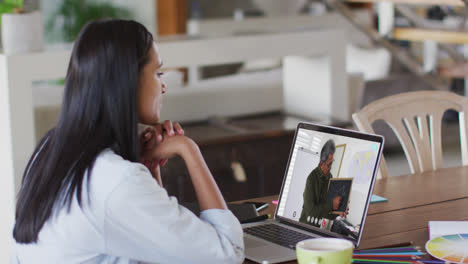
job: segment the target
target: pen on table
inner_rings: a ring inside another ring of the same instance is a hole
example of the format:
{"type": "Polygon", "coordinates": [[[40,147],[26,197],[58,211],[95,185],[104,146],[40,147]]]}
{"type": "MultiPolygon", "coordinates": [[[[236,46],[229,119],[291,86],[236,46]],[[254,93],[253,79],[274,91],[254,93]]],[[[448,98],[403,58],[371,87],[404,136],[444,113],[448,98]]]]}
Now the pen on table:
{"type": "Polygon", "coordinates": [[[365,249],[366,250],[374,250],[390,249],[400,247],[408,247],[413,245],[413,242],[411,241],[407,242],[405,242],[396,244],[388,245],[381,247],[365,249]]]}
{"type": "Polygon", "coordinates": [[[359,255],[363,254],[364,255],[381,254],[399,253],[402,254],[416,253],[420,253],[421,251],[417,249],[411,249],[407,250],[391,250],[373,251],[358,251],[354,252],[354,254],[359,255]]]}
{"type": "Polygon", "coordinates": [[[365,259],[357,257],[353,257],[353,263],[358,262],[368,262],[373,263],[377,262],[384,263],[390,262],[388,263],[417,263],[421,264],[423,263],[434,264],[447,263],[446,261],[438,260],[430,260],[411,258],[381,258],[365,259]]]}
{"type": "Polygon", "coordinates": [[[423,255],[427,254],[419,251],[404,252],[400,252],[396,251],[397,252],[374,253],[373,252],[367,253],[357,252],[353,253],[353,255],[360,256],[388,256],[395,255],[393,256],[399,255],[397,256],[415,255],[423,255]]]}
{"type": "Polygon", "coordinates": [[[354,259],[353,257],[352,262],[354,264],[410,264],[414,263],[410,261],[396,261],[374,260],[368,260],[354,259]]]}
{"type": "Polygon", "coordinates": [[[395,248],[389,248],[375,249],[357,250],[353,251],[356,253],[362,253],[373,252],[377,253],[378,252],[387,252],[404,251],[416,251],[420,250],[420,247],[397,247],[395,248]]]}
{"type": "Polygon", "coordinates": [[[270,216],[269,214],[264,214],[266,215],[263,215],[247,219],[246,219],[240,222],[243,224],[246,223],[258,222],[259,221],[265,220],[271,217],[270,216]]]}
{"type": "Polygon", "coordinates": [[[395,257],[391,256],[389,257],[385,256],[379,257],[366,257],[358,256],[354,256],[353,255],[354,259],[373,260],[386,260],[405,261],[409,261],[407,260],[414,261],[418,261],[422,259],[420,256],[404,257],[395,257]]]}
{"type": "Polygon", "coordinates": [[[409,259],[405,261],[406,260],[382,260],[372,259],[366,260],[353,258],[352,261],[353,264],[449,264],[449,262],[438,260],[411,260],[409,259]]]}

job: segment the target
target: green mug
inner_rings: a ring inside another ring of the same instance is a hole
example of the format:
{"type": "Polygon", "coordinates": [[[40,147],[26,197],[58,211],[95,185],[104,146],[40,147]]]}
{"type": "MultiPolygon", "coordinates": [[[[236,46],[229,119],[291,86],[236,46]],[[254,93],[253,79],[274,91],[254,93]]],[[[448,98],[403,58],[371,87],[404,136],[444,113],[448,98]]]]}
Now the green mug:
{"type": "Polygon", "coordinates": [[[344,239],[334,238],[316,238],[314,239],[310,239],[298,242],[296,246],[296,250],[297,258],[299,264],[348,264],[352,263],[352,258],[354,245],[349,241],[344,239]]]}

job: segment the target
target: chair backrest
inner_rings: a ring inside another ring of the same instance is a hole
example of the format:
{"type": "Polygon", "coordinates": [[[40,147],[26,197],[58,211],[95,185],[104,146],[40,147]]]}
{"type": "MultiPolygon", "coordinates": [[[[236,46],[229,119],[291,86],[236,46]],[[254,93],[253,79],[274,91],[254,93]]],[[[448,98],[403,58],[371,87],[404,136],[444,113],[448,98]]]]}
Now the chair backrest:
{"type": "MultiPolygon", "coordinates": [[[[467,133],[468,123],[465,113],[468,108],[468,98],[444,91],[418,91],[399,94],[374,101],[352,116],[357,128],[361,131],[373,133],[372,123],[378,120],[383,120],[391,127],[401,144],[409,164],[410,169],[412,174],[442,168],[441,126],[442,118],[447,110],[451,109],[459,112],[462,165],[468,165],[467,133]]],[[[388,177],[388,169],[384,158],[382,158],[379,171],[379,178],[384,178],[388,177]]]]}

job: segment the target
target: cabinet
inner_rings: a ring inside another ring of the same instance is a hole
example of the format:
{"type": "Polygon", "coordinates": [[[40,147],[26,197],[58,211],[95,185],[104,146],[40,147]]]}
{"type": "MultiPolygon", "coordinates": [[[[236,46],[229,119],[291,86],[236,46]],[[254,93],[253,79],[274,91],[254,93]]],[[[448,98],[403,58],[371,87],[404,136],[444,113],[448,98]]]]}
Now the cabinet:
{"type": "MultiPolygon", "coordinates": [[[[206,162],[216,181],[224,197],[227,201],[231,201],[268,195],[277,194],[281,187],[283,177],[285,170],[293,135],[292,134],[273,137],[244,140],[239,142],[230,142],[200,146],[201,150],[206,162]],[[237,162],[241,165],[245,172],[245,181],[236,180],[231,166],[233,162],[237,162]]],[[[176,196],[180,201],[189,202],[197,200],[195,194],[188,172],[182,159],[179,157],[169,161],[166,166],[162,169],[162,174],[164,185],[170,194],[176,196]]]]}

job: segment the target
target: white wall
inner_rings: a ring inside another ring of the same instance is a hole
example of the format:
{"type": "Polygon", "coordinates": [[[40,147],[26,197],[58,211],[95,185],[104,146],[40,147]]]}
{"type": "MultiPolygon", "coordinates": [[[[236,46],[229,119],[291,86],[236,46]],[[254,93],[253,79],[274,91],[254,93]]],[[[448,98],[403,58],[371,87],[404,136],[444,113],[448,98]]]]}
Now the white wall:
{"type": "MultiPolygon", "coordinates": [[[[9,93],[8,89],[0,89],[0,120],[6,121],[0,123],[0,146],[5,151],[0,151],[0,185],[1,189],[0,194],[0,212],[2,212],[0,219],[0,263],[9,263],[9,255],[11,247],[11,234],[14,221],[14,214],[15,198],[14,194],[15,190],[14,177],[10,177],[14,174],[13,167],[12,143],[11,130],[9,97],[9,93]]],[[[5,67],[0,67],[0,87],[6,87],[8,75],[5,67]]],[[[0,65],[6,65],[6,57],[0,54],[0,65]]]]}
{"type": "Polygon", "coordinates": [[[300,216],[302,211],[303,201],[303,192],[306,182],[307,178],[311,171],[315,169],[318,165],[320,159],[319,154],[309,151],[305,149],[298,149],[294,167],[293,172],[294,177],[291,180],[290,190],[294,190],[288,198],[286,202],[285,211],[283,216],[294,220],[299,221],[300,216]]]}

